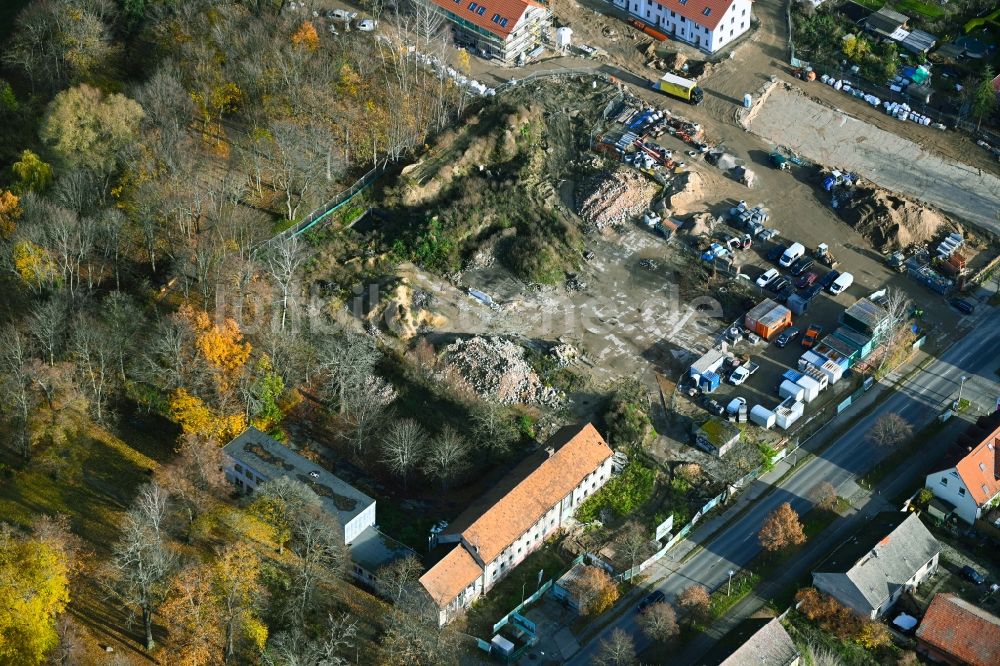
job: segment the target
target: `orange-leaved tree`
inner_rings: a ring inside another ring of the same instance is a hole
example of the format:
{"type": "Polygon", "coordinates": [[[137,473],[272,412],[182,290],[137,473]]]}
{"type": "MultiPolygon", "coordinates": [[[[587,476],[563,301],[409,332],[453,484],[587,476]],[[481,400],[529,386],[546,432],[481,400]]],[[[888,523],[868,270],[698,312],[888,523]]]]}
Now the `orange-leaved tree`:
{"type": "Polygon", "coordinates": [[[17,224],[22,214],[19,197],[7,190],[0,190],[0,239],[5,239],[10,237],[17,228],[17,224]]]}
{"type": "Polygon", "coordinates": [[[294,44],[301,46],[310,50],[315,50],[319,45],[319,37],[315,26],[309,21],[304,21],[296,32],[292,35],[291,39],[294,44]]]}
{"type": "Polygon", "coordinates": [[[799,545],[806,542],[806,537],[798,515],[787,501],[772,512],[765,520],[759,532],[758,537],[762,547],[769,552],[775,552],[793,545],[799,545]]]}

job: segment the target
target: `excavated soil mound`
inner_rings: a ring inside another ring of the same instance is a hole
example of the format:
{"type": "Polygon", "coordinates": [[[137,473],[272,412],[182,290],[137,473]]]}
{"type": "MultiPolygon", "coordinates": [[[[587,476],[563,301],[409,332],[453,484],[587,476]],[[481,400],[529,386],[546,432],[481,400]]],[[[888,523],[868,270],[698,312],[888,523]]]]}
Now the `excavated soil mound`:
{"type": "Polygon", "coordinates": [[[855,194],[850,200],[842,202],[837,210],[842,219],[866,237],[876,249],[882,252],[905,248],[927,242],[952,225],[943,214],[880,188],[865,186],[856,188],[855,194]]]}
{"type": "Polygon", "coordinates": [[[672,186],[673,192],[670,197],[670,208],[677,214],[682,215],[688,213],[704,200],[705,194],[702,178],[698,173],[689,171],[678,175],[674,180],[672,186]]]}

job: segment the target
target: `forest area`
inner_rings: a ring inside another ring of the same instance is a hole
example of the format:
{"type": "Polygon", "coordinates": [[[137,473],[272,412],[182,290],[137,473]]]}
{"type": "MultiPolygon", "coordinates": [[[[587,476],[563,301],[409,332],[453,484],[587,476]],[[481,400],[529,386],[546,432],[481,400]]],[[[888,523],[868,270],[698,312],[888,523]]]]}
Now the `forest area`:
{"type": "MultiPolygon", "coordinates": [[[[513,460],[533,435],[531,417],[482,400],[442,373],[432,349],[387,350],[349,314],[353,286],[378,275],[360,242],[334,224],[313,235],[281,234],[374,166],[386,167],[420,150],[432,135],[457,122],[468,105],[467,93],[415,61],[396,38],[406,29],[431,53],[447,47],[440,26],[411,4],[393,10],[396,33],[381,41],[359,33],[334,37],[307,13],[291,13],[281,0],[36,0],[26,2],[0,46],[0,367],[0,433],[0,662],[7,664],[339,664],[343,663],[426,664],[454,662],[464,636],[456,625],[439,629],[430,600],[416,591],[420,562],[408,557],[380,572],[377,589],[364,591],[350,584],[343,531],[308,485],[287,477],[266,482],[250,497],[238,496],[222,474],[222,446],[250,425],[323,465],[334,455],[363,471],[369,493],[432,495],[513,460]]],[[[383,522],[406,525],[408,517],[389,514],[383,522]]]]}

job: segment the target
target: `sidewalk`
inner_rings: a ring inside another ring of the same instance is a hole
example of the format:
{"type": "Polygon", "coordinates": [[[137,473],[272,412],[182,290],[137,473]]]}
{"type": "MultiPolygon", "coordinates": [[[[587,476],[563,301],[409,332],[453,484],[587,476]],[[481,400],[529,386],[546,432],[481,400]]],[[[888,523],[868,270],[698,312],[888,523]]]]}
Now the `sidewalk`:
{"type": "Polygon", "coordinates": [[[904,378],[928,358],[928,354],[919,349],[909,361],[890,373],[883,381],[876,385],[842,413],[835,416],[815,435],[801,444],[798,450],[775,464],[774,468],[754,481],[719,513],[700,522],[687,538],[679,543],[650,569],[650,582],[654,583],[670,574],[704,543],[709,542],[713,536],[742,514],[762,496],[773,490],[774,486],[788,473],[804,454],[814,452],[829,443],[830,439],[836,436],[840,428],[857,418],[858,413],[867,409],[888,390],[894,390],[897,382],[904,378]]]}

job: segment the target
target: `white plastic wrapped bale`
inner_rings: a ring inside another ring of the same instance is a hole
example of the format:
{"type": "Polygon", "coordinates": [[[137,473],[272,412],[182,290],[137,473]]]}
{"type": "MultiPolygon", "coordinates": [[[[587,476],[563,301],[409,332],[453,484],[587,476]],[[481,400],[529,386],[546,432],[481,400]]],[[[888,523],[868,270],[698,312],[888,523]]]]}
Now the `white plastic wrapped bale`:
{"type": "Polygon", "coordinates": [[[815,379],[808,375],[804,375],[797,380],[796,385],[802,388],[803,392],[803,398],[807,404],[819,396],[821,390],[820,383],[815,379]]]}
{"type": "Polygon", "coordinates": [[[761,427],[768,429],[775,425],[776,418],[775,413],[761,405],[755,405],[751,410],[749,416],[750,421],[761,427]]]}
{"type": "Polygon", "coordinates": [[[799,419],[804,414],[804,404],[799,401],[795,401],[791,398],[788,398],[777,407],[774,411],[777,425],[783,429],[787,429],[799,419]]]}
{"type": "Polygon", "coordinates": [[[779,396],[783,399],[787,399],[791,398],[797,401],[803,399],[804,393],[804,389],[799,385],[787,380],[784,380],[779,387],[779,396]]]}

